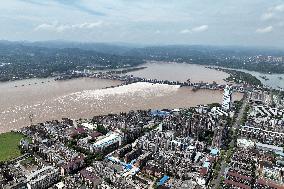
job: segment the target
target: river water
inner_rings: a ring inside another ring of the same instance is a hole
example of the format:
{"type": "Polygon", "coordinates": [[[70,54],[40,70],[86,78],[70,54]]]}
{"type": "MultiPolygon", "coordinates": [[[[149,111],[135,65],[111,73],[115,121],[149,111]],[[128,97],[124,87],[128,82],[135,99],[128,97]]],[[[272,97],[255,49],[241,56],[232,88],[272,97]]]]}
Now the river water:
{"type": "Polygon", "coordinates": [[[265,74],[258,72],[245,70],[241,69],[237,69],[237,70],[242,71],[248,73],[249,73],[254,76],[258,78],[263,84],[274,89],[280,89],[280,88],[284,89],[284,74],[265,74]],[[264,79],[263,76],[266,78],[268,79],[264,79]]]}
{"type": "MultiPolygon", "coordinates": [[[[194,92],[189,88],[181,88],[178,86],[173,86],[160,84],[138,83],[112,88],[103,89],[107,87],[119,85],[121,82],[117,81],[86,78],[75,79],[64,81],[55,81],[51,78],[45,79],[32,79],[19,81],[0,83],[0,133],[21,128],[30,124],[29,116],[33,114],[33,123],[41,122],[54,119],[60,119],[63,117],[67,117],[75,119],[82,118],[90,118],[95,115],[97,115],[142,109],[153,109],[172,108],[189,107],[204,104],[222,101],[222,91],[199,90],[194,92]]],[[[178,80],[184,81],[189,78],[193,81],[222,82],[227,75],[222,72],[213,71],[202,66],[183,64],[167,64],[165,66],[159,63],[157,65],[153,63],[153,67],[131,73],[132,74],[143,74],[139,76],[152,77],[158,79],[178,80]],[[195,73],[200,72],[200,74],[195,73]]],[[[237,100],[242,98],[242,94],[236,93],[232,97],[237,100]]]]}
{"type": "Polygon", "coordinates": [[[227,83],[223,80],[228,77],[229,77],[229,74],[219,71],[213,69],[209,69],[204,66],[192,64],[181,63],[177,63],[161,62],[152,61],[140,66],[143,67],[148,67],[145,69],[127,73],[129,76],[129,74],[133,75],[137,77],[141,77],[149,79],[170,80],[175,81],[179,81],[183,82],[188,80],[189,78],[191,82],[199,82],[201,81],[211,83],[214,81],[220,84],[225,84],[227,83]]]}

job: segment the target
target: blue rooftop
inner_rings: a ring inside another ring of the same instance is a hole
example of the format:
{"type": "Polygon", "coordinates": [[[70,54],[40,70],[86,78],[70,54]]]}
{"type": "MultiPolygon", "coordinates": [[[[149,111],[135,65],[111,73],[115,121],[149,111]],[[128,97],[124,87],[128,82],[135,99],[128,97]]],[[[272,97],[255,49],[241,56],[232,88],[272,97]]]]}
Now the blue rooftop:
{"type": "Polygon", "coordinates": [[[132,169],[132,165],[128,164],[126,164],[125,167],[125,169],[129,170],[132,169]]]}
{"type": "Polygon", "coordinates": [[[215,156],[216,155],[219,153],[219,150],[214,148],[212,148],[210,153],[215,156]]]}
{"type": "Polygon", "coordinates": [[[151,111],[151,114],[154,116],[159,116],[163,117],[170,114],[169,113],[169,112],[157,110],[153,110],[155,111],[151,111]]]}
{"type": "Polygon", "coordinates": [[[206,162],[208,161],[204,162],[203,167],[208,168],[209,168],[210,164],[210,162],[206,162]]]}
{"type": "Polygon", "coordinates": [[[137,159],[133,159],[130,164],[134,165],[133,164],[137,161],[137,159]]]}
{"type": "Polygon", "coordinates": [[[170,177],[166,175],[164,175],[162,179],[158,182],[158,186],[160,186],[164,184],[170,177]]]}

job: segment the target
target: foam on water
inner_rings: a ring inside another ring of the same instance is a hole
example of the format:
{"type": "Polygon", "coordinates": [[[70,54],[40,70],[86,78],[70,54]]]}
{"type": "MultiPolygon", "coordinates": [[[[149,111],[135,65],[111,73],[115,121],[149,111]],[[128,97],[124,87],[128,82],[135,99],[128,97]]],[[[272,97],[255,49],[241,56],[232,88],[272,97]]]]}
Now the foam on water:
{"type": "Polygon", "coordinates": [[[54,119],[60,119],[63,117],[68,117],[73,119],[86,118],[90,118],[96,115],[102,115],[112,113],[126,112],[131,110],[148,109],[176,108],[183,107],[189,107],[197,105],[197,104],[219,102],[222,100],[222,92],[218,91],[205,91],[201,90],[194,92],[189,88],[181,88],[177,85],[155,84],[140,82],[113,88],[84,90],[80,90],[79,92],[72,92],[51,98],[46,98],[10,106],[0,111],[0,133],[13,129],[17,129],[30,124],[30,120],[29,116],[33,113],[33,123],[36,123],[54,119]]]}
{"type": "Polygon", "coordinates": [[[4,111],[0,112],[0,119],[9,125],[10,125],[10,129],[15,129],[19,127],[24,126],[29,122],[29,115],[33,114],[36,122],[41,121],[57,118],[59,119],[66,115],[67,116],[72,118],[74,114],[78,116],[89,115],[91,110],[95,108],[98,109],[109,109],[110,113],[112,111],[111,107],[121,104],[125,106],[133,106],[132,102],[138,99],[145,99],[158,96],[163,96],[177,92],[180,86],[176,85],[156,84],[147,83],[143,82],[133,83],[134,84],[124,85],[119,87],[102,89],[84,90],[77,92],[72,93],[54,98],[50,99],[45,99],[29,104],[21,104],[14,106],[7,107],[4,111]],[[132,103],[128,103],[131,99],[132,103]]]}
{"type": "Polygon", "coordinates": [[[127,96],[127,97],[131,96],[135,96],[135,97],[139,96],[145,98],[145,97],[156,96],[161,96],[166,95],[173,92],[176,92],[180,87],[181,86],[177,85],[155,84],[142,82],[137,82],[139,83],[135,83],[118,87],[96,90],[86,90],[79,92],[74,93],[57,98],[58,103],[64,103],[64,99],[69,98],[67,99],[72,101],[91,100],[98,100],[100,101],[106,98],[108,98],[112,96],[127,96]]]}

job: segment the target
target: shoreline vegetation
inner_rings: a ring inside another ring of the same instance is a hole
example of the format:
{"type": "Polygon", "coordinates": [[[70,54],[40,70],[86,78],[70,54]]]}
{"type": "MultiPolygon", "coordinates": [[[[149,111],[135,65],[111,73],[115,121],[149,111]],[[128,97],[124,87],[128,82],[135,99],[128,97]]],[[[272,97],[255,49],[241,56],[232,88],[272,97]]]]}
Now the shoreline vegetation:
{"type": "Polygon", "coordinates": [[[109,71],[106,73],[113,74],[123,74],[136,71],[142,70],[148,68],[144,66],[145,67],[134,67],[126,69],[118,70],[109,71]]]}
{"type": "Polygon", "coordinates": [[[262,87],[263,85],[261,81],[259,79],[252,75],[251,74],[240,71],[228,69],[217,67],[207,67],[205,68],[214,69],[218,71],[222,71],[229,74],[230,76],[224,80],[228,82],[233,82],[237,84],[248,84],[254,86],[258,86],[262,87]]]}
{"type": "MultiPolygon", "coordinates": [[[[229,77],[224,80],[228,82],[233,82],[237,84],[242,84],[240,83],[247,84],[257,86],[263,86],[262,82],[254,76],[251,75],[251,74],[240,71],[223,68],[218,67],[214,67],[197,64],[196,65],[204,66],[209,69],[213,69],[227,73],[230,75],[229,77]]],[[[98,67],[85,69],[93,72],[101,73],[103,72],[107,74],[125,74],[131,72],[142,70],[148,68],[145,66],[140,66],[142,67],[136,66],[132,66],[134,67],[121,68],[111,69],[109,72],[107,68],[98,67]]],[[[81,76],[77,74],[75,75],[69,72],[64,72],[66,73],[58,73],[57,76],[53,75],[48,76],[44,77],[35,77],[27,78],[19,79],[21,78],[11,80],[3,81],[0,80],[0,84],[2,82],[6,82],[20,80],[38,78],[43,78],[54,77],[56,81],[57,80],[66,80],[71,79],[78,78],[81,76]]]]}
{"type": "Polygon", "coordinates": [[[36,46],[36,44],[31,44],[7,42],[4,43],[0,41],[0,81],[9,81],[36,78],[40,78],[55,77],[61,74],[73,73],[71,71],[82,71],[85,69],[105,70],[112,69],[131,69],[142,65],[148,61],[157,61],[195,64],[205,66],[215,66],[236,69],[244,69],[264,73],[284,74],[284,62],[275,61],[271,57],[279,58],[284,56],[284,51],[275,51],[237,48],[233,48],[204,46],[160,46],[137,48],[133,47],[123,48],[123,46],[115,46],[109,45],[107,49],[98,47],[98,44],[90,44],[93,48],[89,49],[82,44],[71,48],[67,45],[61,48],[51,45],[36,46]],[[262,54],[261,59],[258,55],[262,54]]]}
{"type": "MultiPolygon", "coordinates": [[[[102,72],[104,70],[90,69],[89,71],[99,74],[103,74],[101,73],[108,74],[117,74],[115,75],[125,74],[129,72],[132,72],[141,70],[146,68],[148,67],[131,67],[131,68],[115,70],[108,71],[102,72]]],[[[63,74],[60,76],[55,78],[54,80],[57,81],[73,79],[84,77],[86,76],[83,74],[63,74]]]]}

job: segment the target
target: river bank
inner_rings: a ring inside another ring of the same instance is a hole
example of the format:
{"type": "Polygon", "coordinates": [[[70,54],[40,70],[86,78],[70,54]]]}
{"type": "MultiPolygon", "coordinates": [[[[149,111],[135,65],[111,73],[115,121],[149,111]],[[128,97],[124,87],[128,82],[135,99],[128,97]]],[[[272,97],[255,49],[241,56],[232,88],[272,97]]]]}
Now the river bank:
{"type": "MultiPolygon", "coordinates": [[[[184,108],[195,106],[199,104],[218,103],[222,102],[223,90],[207,90],[201,89],[193,92],[192,87],[181,87],[178,85],[156,84],[145,82],[139,82],[121,86],[122,82],[115,80],[91,78],[80,78],[63,81],[54,81],[54,77],[45,79],[32,79],[1,83],[0,86],[0,132],[5,132],[11,130],[15,130],[28,125],[32,122],[36,123],[54,119],[61,119],[62,117],[75,118],[89,118],[95,115],[114,113],[142,109],[184,108]]],[[[157,68],[155,63],[154,68],[151,72],[152,66],[127,73],[128,75],[145,73],[154,78],[166,79],[176,81],[186,81],[189,77],[192,81],[200,81],[204,80],[208,82],[216,80],[226,83],[223,79],[227,76],[227,74],[195,65],[193,66],[188,64],[182,65],[178,64],[168,65],[164,69],[160,68],[165,64],[159,64],[157,68]],[[155,72],[158,68],[162,69],[158,72],[155,72]]],[[[234,99],[239,100],[243,94],[234,93],[234,99]]]]}
{"type": "MultiPolygon", "coordinates": [[[[26,100],[19,105],[15,104],[1,111],[0,118],[0,132],[5,132],[13,129],[17,129],[29,125],[30,123],[29,115],[33,115],[33,123],[43,122],[48,120],[59,119],[66,117],[78,119],[79,118],[88,118],[97,115],[112,113],[126,112],[131,110],[146,109],[160,109],[167,108],[171,109],[178,108],[183,108],[195,106],[199,104],[218,103],[222,102],[223,91],[199,90],[195,92],[188,88],[181,88],[178,86],[159,84],[143,83],[135,83],[114,88],[100,89],[84,90],[63,95],[56,95],[52,98],[44,98],[37,96],[30,96],[30,99],[36,99],[43,98],[40,100],[26,100]]],[[[243,95],[239,93],[234,93],[234,100],[240,100],[243,95]]]]}

